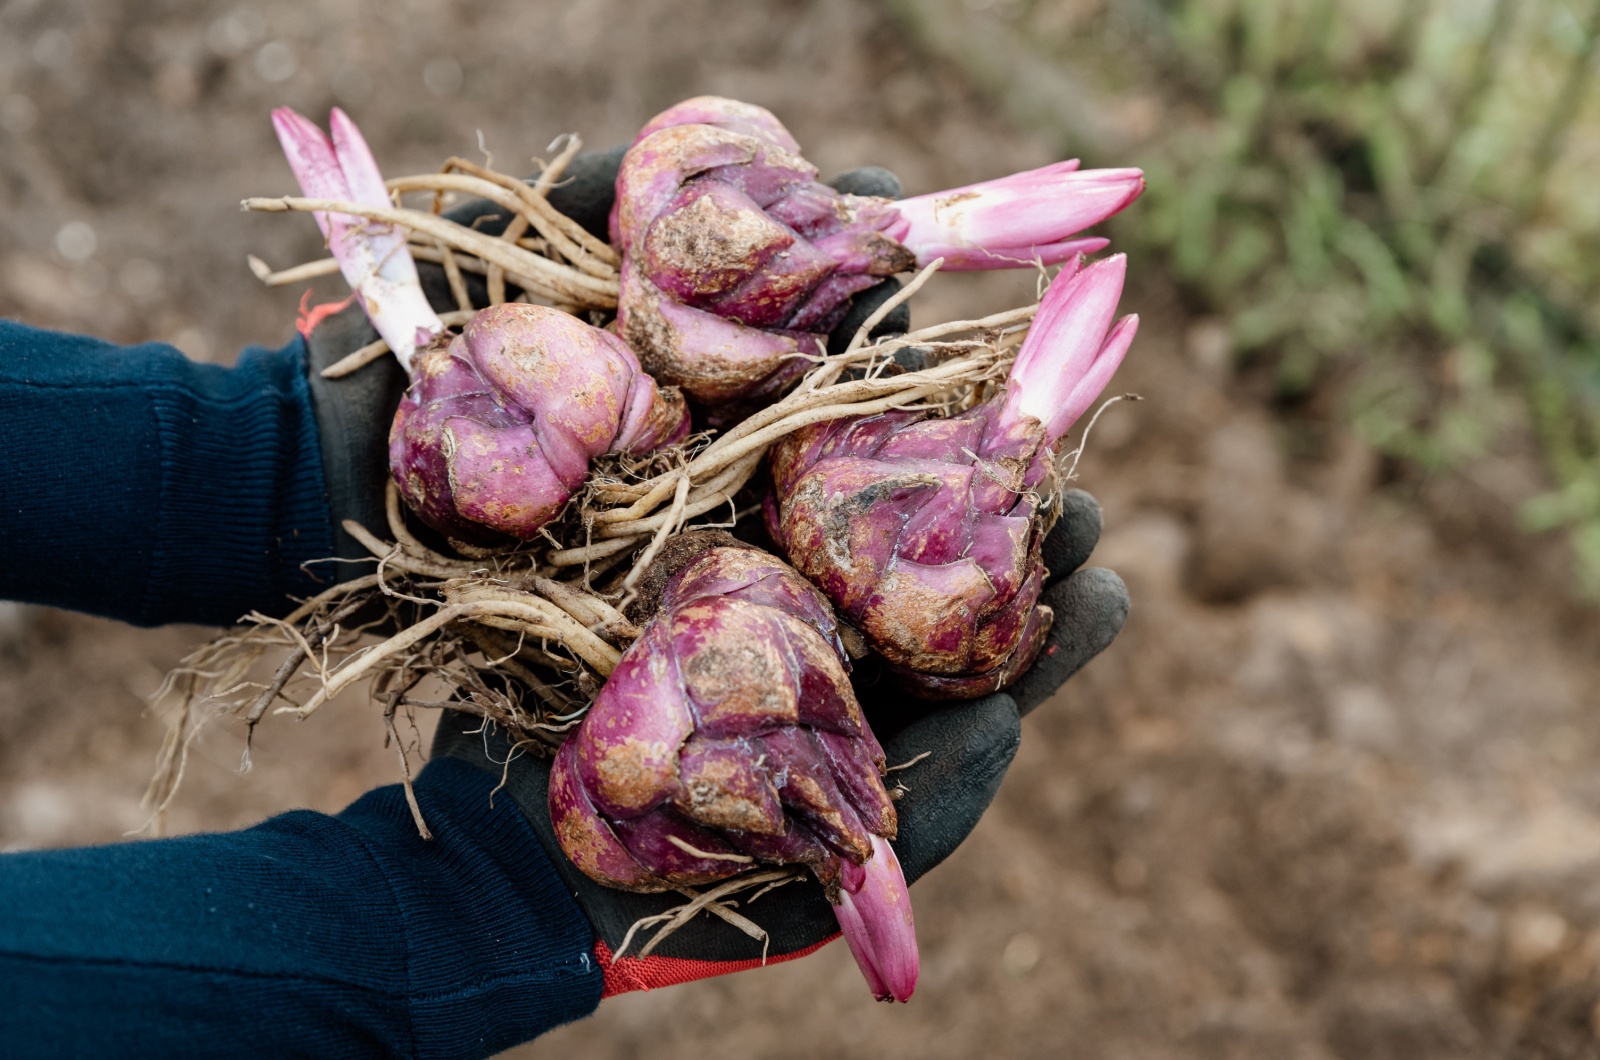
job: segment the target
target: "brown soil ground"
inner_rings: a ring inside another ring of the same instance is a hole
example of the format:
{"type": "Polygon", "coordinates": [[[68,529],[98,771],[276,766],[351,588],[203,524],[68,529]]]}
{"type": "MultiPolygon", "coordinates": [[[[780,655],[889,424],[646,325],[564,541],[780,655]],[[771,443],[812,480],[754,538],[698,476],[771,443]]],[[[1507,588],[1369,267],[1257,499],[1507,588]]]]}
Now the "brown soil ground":
{"type": "MultiPolygon", "coordinates": [[[[733,1052],[766,1057],[1571,1057],[1600,1055],[1600,745],[1595,722],[1600,622],[1563,596],[1560,545],[1519,535],[1510,505],[1540,485],[1531,461],[1513,447],[1460,476],[1422,481],[1392,469],[1350,438],[1324,406],[1273,410],[1249,375],[1234,373],[1220,329],[1188,314],[1155,263],[1137,262],[1127,303],[1146,325],[1119,385],[1149,399],[1106,414],[1080,472],[1105,505],[1108,531],[1094,560],[1128,579],[1135,607],[1124,636],[1027,725],[1021,754],[996,804],[966,846],[914,891],[925,967],[916,1000],[901,1009],[872,1005],[843,947],[783,967],[607,1002],[594,1017],[525,1047],[518,1056],[697,1057],[733,1052]]],[[[266,117],[278,102],[319,114],[341,99],[361,122],[389,173],[424,170],[483,141],[509,167],[569,129],[598,147],[622,140],[663,105],[706,91],[772,106],[826,172],[872,161],[895,167],[912,190],[931,190],[1051,160],[1047,147],[1009,129],[958,77],[915,54],[866,3],[651,0],[181,4],[173,0],[10,0],[0,13],[0,313],[124,341],[160,338],[219,361],[246,342],[280,343],[290,335],[298,291],[261,289],[243,266],[247,251],[284,266],[317,253],[309,220],[237,213],[239,198],[290,190],[266,117]],[[93,228],[93,253],[71,262],[84,240],[57,234],[75,220],[93,228]]],[[[12,609],[0,625],[0,845],[12,848],[114,841],[142,821],[137,801],[160,735],[140,700],[204,629],[139,630],[45,610],[12,609]]],[[[332,811],[394,773],[372,708],[343,700],[307,723],[263,726],[253,773],[237,775],[238,733],[217,733],[205,746],[171,821],[176,830],[237,828],[296,805],[332,811]]],[[[1012,276],[945,279],[917,308],[922,321],[1016,304],[1032,279],[1012,276]]]]}

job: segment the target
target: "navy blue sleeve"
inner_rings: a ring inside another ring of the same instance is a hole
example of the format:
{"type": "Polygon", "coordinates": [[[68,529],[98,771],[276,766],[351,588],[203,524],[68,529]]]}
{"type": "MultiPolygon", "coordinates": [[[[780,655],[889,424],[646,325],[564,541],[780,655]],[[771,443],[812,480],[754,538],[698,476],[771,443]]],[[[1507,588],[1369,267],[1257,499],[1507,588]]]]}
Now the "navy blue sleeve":
{"type": "Polygon", "coordinates": [[[603,988],[589,924],[511,798],[490,799],[495,779],[467,764],[442,759],[427,766],[416,782],[417,797],[436,839],[420,840],[399,787],[375,790],[335,817],[298,810],[247,830],[82,849],[0,855],[0,1039],[8,1056],[327,1056],[483,1057],[594,1011],[603,988]]]}
{"type": "Polygon", "coordinates": [[[143,625],[183,622],[227,625],[252,609],[281,614],[291,608],[290,595],[309,596],[330,584],[328,567],[303,570],[301,564],[334,555],[332,529],[307,381],[303,339],[275,351],[251,347],[233,368],[191,362],[171,346],[155,343],[126,347],[0,321],[0,579],[0,598],[86,611],[143,625]]]}

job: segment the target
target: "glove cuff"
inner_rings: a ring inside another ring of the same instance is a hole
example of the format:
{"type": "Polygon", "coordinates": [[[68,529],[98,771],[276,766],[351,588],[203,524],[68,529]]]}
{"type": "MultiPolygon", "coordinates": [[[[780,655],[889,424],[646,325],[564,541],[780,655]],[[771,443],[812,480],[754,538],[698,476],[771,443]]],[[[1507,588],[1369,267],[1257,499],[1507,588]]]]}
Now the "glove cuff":
{"type": "Polygon", "coordinates": [[[644,958],[625,956],[616,959],[604,939],[596,939],[594,951],[597,965],[603,972],[602,1000],[620,994],[672,986],[701,979],[730,974],[777,964],[807,956],[841,936],[836,933],[801,949],[767,958],[710,961],[652,955],[644,958]]]}

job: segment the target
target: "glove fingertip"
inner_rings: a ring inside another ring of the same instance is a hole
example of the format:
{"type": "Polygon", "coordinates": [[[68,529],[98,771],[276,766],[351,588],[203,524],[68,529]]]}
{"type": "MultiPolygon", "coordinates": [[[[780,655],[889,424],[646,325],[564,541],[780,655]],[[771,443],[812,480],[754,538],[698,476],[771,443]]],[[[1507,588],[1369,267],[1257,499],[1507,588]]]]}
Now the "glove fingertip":
{"type": "Polygon", "coordinates": [[[840,193],[893,199],[901,199],[904,194],[903,184],[895,173],[881,166],[870,165],[849,170],[835,177],[827,183],[840,193]]]}
{"type": "Polygon", "coordinates": [[[572,159],[562,177],[547,195],[551,205],[575,221],[589,233],[604,241],[609,239],[609,216],[615,197],[615,186],[621,163],[629,145],[621,144],[608,149],[581,152],[572,159]]]}
{"type": "MultiPolygon", "coordinates": [[[[831,354],[842,353],[862,325],[881,306],[901,289],[902,285],[898,279],[891,277],[854,295],[848,309],[838,325],[830,332],[827,351],[831,354]]],[[[876,337],[887,334],[898,334],[909,331],[911,322],[909,302],[903,302],[873,328],[869,337],[876,337]]]]}
{"type": "Polygon", "coordinates": [[[1043,542],[1041,556],[1047,570],[1047,580],[1054,581],[1072,573],[1086,562],[1096,546],[1103,527],[1102,510],[1097,500],[1089,493],[1080,489],[1069,489],[1061,497],[1061,509],[1056,523],[1043,542]]]}
{"type": "Polygon", "coordinates": [[[886,754],[891,767],[907,764],[926,752],[927,756],[908,768],[890,773],[890,781],[907,789],[897,804],[900,830],[894,847],[908,882],[914,881],[948,857],[965,840],[992,801],[1020,745],[1020,718],[1016,702],[1007,693],[995,693],[978,700],[948,706],[919,719],[887,743],[886,754]]]}
{"type": "Polygon", "coordinates": [[[1048,588],[1041,596],[1041,602],[1055,610],[1055,621],[1045,646],[1031,669],[1009,689],[1024,717],[1050,697],[1086,664],[1111,644],[1124,625],[1131,605],[1125,583],[1115,572],[1102,568],[1089,568],[1075,573],[1048,588]]]}

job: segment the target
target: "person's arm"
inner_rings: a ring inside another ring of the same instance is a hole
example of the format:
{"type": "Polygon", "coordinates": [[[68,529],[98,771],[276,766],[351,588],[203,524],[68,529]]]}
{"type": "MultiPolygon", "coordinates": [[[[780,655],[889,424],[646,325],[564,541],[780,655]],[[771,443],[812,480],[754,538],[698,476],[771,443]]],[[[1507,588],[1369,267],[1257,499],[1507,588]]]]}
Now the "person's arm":
{"type": "Polygon", "coordinates": [[[306,373],[306,346],[301,337],[279,350],[250,348],[233,368],[191,362],[172,347],[157,343],[125,347],[0,320],[0,598],[69,608],[145,625],[184,622],[225,625],[253,609],[286,611],[293,595],[308,596],[331,583],[331,570],[301,565],[333,555],[332,527],[306,373]]]}
{"type": "Polygon", "coordinates": [[[9,1055],[294,1056],[485,1057],[594,1010],[602,994],[602,970],[594,960],[594,932],[512,798],[490,798],[498,779],[466,763],[444,759],[428,766],[415,782],[418,801],[436,838],[421,841],[399,787],[378,788],[335,817],[299,810],[247,830],[83,849],[0,855],[0,967],[0,1039],[9,1055]]]}

